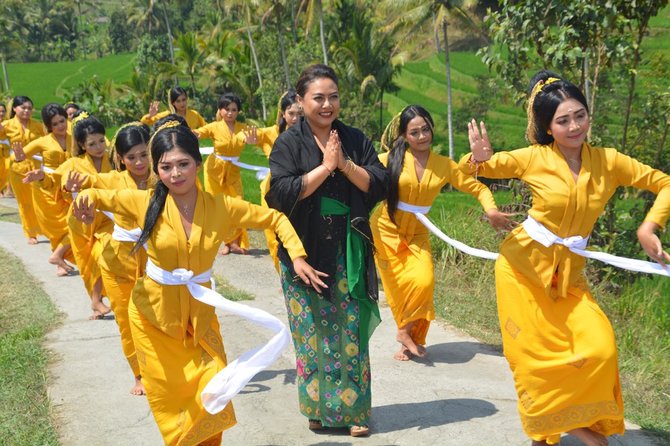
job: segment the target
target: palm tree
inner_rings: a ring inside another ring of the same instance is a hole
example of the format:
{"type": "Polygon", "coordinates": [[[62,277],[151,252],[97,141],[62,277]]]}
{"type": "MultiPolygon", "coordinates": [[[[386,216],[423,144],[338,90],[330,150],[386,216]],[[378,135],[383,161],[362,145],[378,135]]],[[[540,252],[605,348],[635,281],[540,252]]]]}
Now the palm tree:
{"type": "Polygon", "coordinates": [[[449,153],[450,158],[454,158],[452,110],[451,69],[449,55],[448,30],[448,19],[453,18],[458,19],[474,27],[473,22],[465,9],[477,3],[473,0],[384,0],[384,6],[386,11],[403,11],[400,15],[394,17],[390,22],[390,27],[394,29],[397,27],[408,28],[410,33],[415,31],[428,21],[434,21],[436,29],[436,37],[438,29],[442,31],[445,59],[445,67],[447,86],[447,110],[449,153]]]}
{"type": "MultiPolygon", "coordinates": [[[[260,0],[232,0],[228,2],[224,8],[229,11],[234,8],[238,8],[241,9],[244,17],[245,25],[241,30],[246,32],[254,64],[256,71],[259,88],[262,92],[263,86],[263,82],[261,72],[254,41],[252,35],[252,20],[251,22],[252,10],[255,11],[260,8],[261,4],[260,0]]],[[[264,122],[267,118],[267,109],[264,97],[261,93],[262,112],[263,120],[264,122]]]]}
{"type": "Polygon", "coordinates": [[[170,64],[161,64],[164,72],[176,79],[179,74],[186,73],[189,77],[192,97],[196,97],[195,83],[196,85],[196,74],[201,71],[202,64],[206,56],[205,43],[195,32],[187,32],[177,36],[175,41],[176,47],[174,63],[170,64]]]}
{"type": "Polygon", "coordinates": [[[305,29],[305,33],[307,36],[311,29],[315,20],[318,18],[319,24],[320,36],[323,55],[324,60],[324,64],[328,65],[328,54],[325,41],[325,36],[323,14],[323,4],[322,0],[301,0],[300,6],[298,9],[298,13],[304,9],[306,14],[305,29]]]}
{"type": "Polygon", "coordinates": [[[142,34],[141,30],[146,27],[149,34],[151,34],[154,28],[160,26],[160,20],[158,16],[159,11],[156,8],[156,0],[134,0],[129,12],[128,19],[129,28],[137,30],[141,34],[142,34]]]}

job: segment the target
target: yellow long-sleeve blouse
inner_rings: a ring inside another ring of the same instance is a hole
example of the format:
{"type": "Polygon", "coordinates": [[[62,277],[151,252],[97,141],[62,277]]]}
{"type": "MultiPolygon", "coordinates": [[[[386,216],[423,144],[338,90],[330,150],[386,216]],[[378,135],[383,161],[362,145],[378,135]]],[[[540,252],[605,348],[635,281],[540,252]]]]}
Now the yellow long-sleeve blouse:
{"type": "MultiPolygon", "coordinates": [[[[554,145],[536,145],[507,152],[497,152],[489,161],[479,164],[478,174],[488,178],[519,178],[530,187],[532,194],[532,207],[527,213],[559,237],[577,236],[588,237],[607,202],[619,186],[632,186],[658,194],[653,206],[645,217],[645,221],[652,221],[663,228],[670,214],[670,176],[648,166],[611,148],[593,147],[586,143],[581,148],[582,165],[576,183],[565,159],[554,142],[554,145]]],[[[510,233],[502,243],[500,250],[513,267],[552,296],[567,296],[567,289],[571,286],[587,288],[583,275],[585,259],[561,245],[553,245],[547,248],[531,239],[520,225],[510,233]],[[555,275],[556,283],[551,287],[555,275]]],[[[461,159],[459,166],[466,173],[473,174],[476,168],[470,162],[470,154],[461,159]]]]}
{"type": "Polygon", "coordinates": [[[232,134],[227,124],[223,121],[216,121],[196,129],[196,131],[201,139],[208,138],[213,140],[215,154],[226,156],[239,156],[244,147],[244,138],[239,139],[234,136],[247,129],[247,125],[236,121],[234,128],[234,132],[232,134]]]}
{"type": "MultiPolygon", "coordinates": [[[[179,209],[169,194],[164,207],[149,238],[147,254],[153,263],[167,271],[182,268],[193,271],[194,275],[198,275],[210,269],[217,255],[219,246],[238,228],[272,229],[278,234],[292,259],[306,255],[303,246],[289,221],[282,213],[224,195],[212,195],[199,189],[190,236],[187,240],[179,209]]],[[[171,337],[184,340],[189,326],[193,327],[194,342],[197,343],[209,328],[211,320],[215,315],[213,307],[200,303],[191,296],[186,286],[163,286],[144,276],[136,283],[132,298],[141,313],[155,326],[171,337]]],[[[96,208],[113,212],[135,221],[139,227],[143,227],[145,213],[153,191],[124,190],[114,191],[89,189],[80,193],[96,202],[96,208]]]]}
{"type": "MultiPolygon", "coordinates": [[[[206,125],[207,123],[203,117],[195,110],[188,108],[187,109],[184,117],[190,129],[197,129],[206,125]]],[[[145,124],[150,126],[159,120],[172,113],[171,111],[167,110],[158,113],[152,117],[148,114],[144,115],[141,119],[141,122],[145,124]]]]}
{"type": "Polygon", "coordinates": [[[47,167],[55,169],[68,159],[72,153],[74,142],[71,134],[66,134],[66,149],[63,148],[52,132],[44,136],[39,138],[31,142],[23,148],[25,154],[27,159],[31,159],[33,156],[38,155],[43,157],[43,164],[47,167]]]}
{"type": "Polygon", "coordinates": [[[20,142],[26,147],[30,142],[45,135],[46,131],[42,123],[33,119],[30,119],[28,125],[25,129],[16,116],[4,122],[3,121],[4,131],[6,136],[11,143],[20,142]]]}
{"type": "MultiPolygon", "coordinates": [[[[485,211],[497,207],[492,194],[486,186],[460,171],[458,164],[449,158],[433,152],[430,153],[422,178],[418,180],[415,167],[415,159],[410,150],[407,150],[404,157],[403,168],[399,177],[398,192],[399,201],[419,206],[431,206],[437,196],[446,184],[452,184],[456,189],[474,196],[480,203],[485,211]]],[[[372,218],[380,230],[380,241],[397,253],[403,240],[411,246],[416,237],[428,238],[428,229],[411,213],[399,210],[395,212],[395,225],[390,219],[386,200],[375,211],[372,218]]],[[[389,153],[384,153],[379,156],[380,161],[387,167],[389,153]]]]}

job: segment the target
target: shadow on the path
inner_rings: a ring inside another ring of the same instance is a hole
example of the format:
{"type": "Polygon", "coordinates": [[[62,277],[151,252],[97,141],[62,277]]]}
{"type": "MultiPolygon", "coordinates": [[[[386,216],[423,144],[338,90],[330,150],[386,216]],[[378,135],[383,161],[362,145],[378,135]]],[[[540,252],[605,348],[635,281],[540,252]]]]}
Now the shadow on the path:
{"type": "Polygon", "coordinates": [[[497,413],[498,409],[489,401],[478,399],[459,398],[461,399],[448,399],[415,403],[401,403],[372,408],[372,433],[385,433],[413,428],[424,429],[479,418],[489,417],[497,413]]]}
{"type": "Polygon", "coordinates": [[[247,254],[245,255],[251,256],[255,258],[257,258],[269,255],[269,250],[267,249],[251,248],[247,250],[247,254]]]}
{"type": "Polygon", "coordinates": [[[413,358],[413,361],[430,366],[432,366],[436,363],[457,364],[470,362],[476,354],[481,354],[500,357],[502,354],[499,346],[468,341],[463,342],[451,342],[427,346],[427,354],[425,358],[413,358]]]}
{"type": "Polygon", "coordinates": [[[283,370],[265,370],[257,374],[245,387],[239,394],[251,394],[270,390],[270,387],[258,382],[273,380],[275,377],[283,375],[284,379],[282,384],[295,384],[296,378],[296,369],[287,369],[283,370]]]}

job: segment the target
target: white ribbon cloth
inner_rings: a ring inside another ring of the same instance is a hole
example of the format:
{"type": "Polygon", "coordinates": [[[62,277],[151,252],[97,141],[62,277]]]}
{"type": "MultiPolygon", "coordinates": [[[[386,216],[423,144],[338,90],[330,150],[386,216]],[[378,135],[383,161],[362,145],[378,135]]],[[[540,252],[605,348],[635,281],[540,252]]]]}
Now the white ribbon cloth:
{"type": "Polygon", "coordinates": [[[5,145],[10,146],[11,143],[10,142],[8,139],[3,139],[5,140],[0,140],[0,145],[5,145]]]}
{"type": "Polygon", "coordinates": [[[139,239],[142,231],[139,227],[129,230],[115,224],[114,229],[112,234],[112,238],[117,241],[124,242],[137,242],[139,239]]]}
{"type": "Polygon", "coordinates": [[[242,162],[239,161],[239,157],[232,157],[220,155],[215,156],[220,159],[231,163],[241,168],[254,171],[256,172],[256,178],[260,181],[266,177],[271,170],[267,167],[254,165],[242,162]]]}
{"type": "Polygon", "coordinates": [[[196,300],[219,309],[242,317],[275,333],[269,342],[244,353],[238,358],[231,362],[211,379],[201,394],[203,405],[210,414],[219,413],[236,394],[240,392],[255,375],[270,366],[288,345],[291,339],[288,329],[279,319],[262,310],[228,300],[215,291],[200,285],[210,280],[211,276],[211,269],[195,276],[192,271],[181,268],[176,269],[171,272],[164,270],[156,265],[149,259],[147,263],[146,275],[158,283],[165,285],[185,285],[196,300]]]}
{"type": "Polygon", "coordinates": [[[399,200],[397,208],[400,210],[414,214],[419,221],[433,234],[448,244],[465,253],[473,256],[492,260],[496,260],[499,254],[476,248],[471,247],[461,242],[451,238],[445,234],[430,221],[424,214],[428,213],[431,207],[429,206],[418,206],[400,201],[399,200]]]}
{"type": "Polygon", "coordinates": [[[565,246],[572,252],[586,258],[593,259],[615,266],[619,268],[632,271],[670,276],[670,271],[657,263],[635,259],[625,258],[602,252],[592,251],[585,250],[589,237],[574,236],[562,238],[554,234],[543,225],[529,215],[523,223],[523,226],[528,235],[534,240],[546,247],[556,244],[560,244],[565,246]]]}
{"type": "Polygon", "coordinates": [[[43,157],[39,155],[35,155],[31,157],[33,158],[33,159],[41,163],[40,169],[45,172],[48,173],[53,173],[55,170],[44,165],[43,162],[43,157]]]}

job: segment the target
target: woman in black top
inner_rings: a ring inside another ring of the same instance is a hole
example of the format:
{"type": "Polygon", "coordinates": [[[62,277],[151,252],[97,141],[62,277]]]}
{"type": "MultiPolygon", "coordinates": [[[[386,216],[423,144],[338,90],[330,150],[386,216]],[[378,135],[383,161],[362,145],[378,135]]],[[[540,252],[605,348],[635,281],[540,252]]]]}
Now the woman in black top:
{"type": "Polygon", "coordinates": [[[298,233],[315,269],[327,273],[326,288],[297,279],[285,250],[280,245],[281,278],[296,352],[300,410],[309,420],[310,430],[325,427],[348,427],[352,436],[369,435],[368,422],[371,410],[370,373],[368,341],[379,320],[377,279],[374,267],[372,238],[368,220],[371,209],[386,196],[386,171],[378,159],[372,143],[360,130],[350,127],[337,120],[340,108],[337,78],[333,70],[326,65],[313,65],[304,70],[296,86],[299,102],[305,111],[302,120],[279,136],[270,155],[271,186],[266,198],[269,205],[285,213],[298,233]]]}

